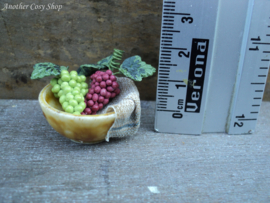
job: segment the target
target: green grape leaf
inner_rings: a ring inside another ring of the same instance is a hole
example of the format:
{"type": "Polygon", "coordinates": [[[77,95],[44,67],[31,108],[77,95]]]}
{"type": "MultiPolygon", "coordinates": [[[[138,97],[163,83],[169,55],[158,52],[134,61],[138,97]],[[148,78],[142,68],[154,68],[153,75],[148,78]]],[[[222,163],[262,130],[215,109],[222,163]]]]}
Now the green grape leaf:
{"type": "Polygon", "coordinates": [[[140,56],[132,56],[132,57],[125,59],[120,67],[119,71],[120,71],[126,76],[136,81],[142,81],[142,78],[149,77],[147,76],[152,76],[156,71],[156,69],[150,65],[142,61],[140,56]]]}
{"type": "Polygon", "coordinates": [[[78,75],[83,75],[87,77],[91,75],[95,72],[98,70],[96,69],[101,70],[106,69],[106,66],[105,66],[101,64],[83,64],[85,65],[81,65],[78,69],[77,71],[78,75]]]}
{"type": "Polygon", "coordinates": [[[111,62],[113,58],[113,55],[111,55],[97,62],[97,64],[107,67],[109,67],[111,62]]]}
{"type": "Polygon", "coordinates": [[[113,55],[111,55],[97,62],[97,64],[87,64],[81,65],[77,71],[78,73],[78,75],[85,75],[86,77],[91,75],[98,70],[95,69],[102,70],[108,69],[109,66],[113,58],[113,55]]]}
{"type": "Polygon", "coordinates": [[[39,79],[48,76],[56,76],[60,75],[61,71],[62,70],[66,70],[69,68],[64,66],[59,66],[49,62],[44,62],[42,63],[38,63],[34,65],[33,69],[34,69],[31,75],[31,79],[39,79]]]}

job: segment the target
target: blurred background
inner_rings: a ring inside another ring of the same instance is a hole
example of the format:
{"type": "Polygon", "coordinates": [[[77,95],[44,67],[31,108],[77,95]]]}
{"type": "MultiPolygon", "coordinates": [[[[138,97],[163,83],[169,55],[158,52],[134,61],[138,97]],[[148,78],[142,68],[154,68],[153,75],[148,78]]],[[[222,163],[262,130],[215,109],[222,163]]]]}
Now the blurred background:
{"type": "MultiPolygon", "coordinates": [[[[21,0],[0,0],[0,99],[37,99],[39,91],[50,81],[50,77],[38,80],[31,80],[30,77],[33,69],[33,65],[40,62],[51,62],[58,65],[69,66],[69,70],[77,70],[78,67],[83,64],[95,63],[108,55],[112,54],[114,48],[120,49],[125,51],[123,59],[135,55],[140,55],[143,61],[157,68],[158,68],[160,32],[161,24],[162,0],[49,0],[27,0],[22,2],[21,0]],[[24,9],[4,9],[6,4],[15,5],[28,5],[35,4],[35,7],[24,9]],[[43,11],[40,5],[46,5],[43,11]],[[63,7],[59,10],[59,5],[63,7]],[[46,10],[50,5],[50,9],[46,10]]],[[[156,94],[157,72],[153,76],[145,79],[141,82],[136,82],[142,100],[156,100],[156,94]]],[[[270,101],[270,77],[268,77],[264,100],[270,101]]]]}

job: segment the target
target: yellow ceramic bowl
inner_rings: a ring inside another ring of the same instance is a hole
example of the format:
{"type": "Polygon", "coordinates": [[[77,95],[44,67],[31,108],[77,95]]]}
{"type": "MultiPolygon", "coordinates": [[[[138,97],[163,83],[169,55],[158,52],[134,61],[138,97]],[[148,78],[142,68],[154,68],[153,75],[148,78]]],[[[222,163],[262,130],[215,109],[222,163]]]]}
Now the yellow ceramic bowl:
{"type": "Polygon", "coordinates": [[[105,114],[93,115],[75,115],[68,113],[64,112],[57,98],[56,99],[51,91],[52,86],[49,84],[44,87],[41,91],[39,95],[39,103],[45,117],[50,125],[59,133],[75,142],[79,143],[92,144],[104,141],[107,133],[110,128],[113,124],[115,119],[115,112],[105,114]]]}

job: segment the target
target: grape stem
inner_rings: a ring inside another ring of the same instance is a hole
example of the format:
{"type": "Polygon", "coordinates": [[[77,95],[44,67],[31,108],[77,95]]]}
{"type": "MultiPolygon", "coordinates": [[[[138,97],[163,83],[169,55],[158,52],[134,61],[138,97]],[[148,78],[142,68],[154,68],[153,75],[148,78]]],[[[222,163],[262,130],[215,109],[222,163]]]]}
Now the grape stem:
{"type": "Polygon", "coordinates": [[[115,75],[118,74],[123,74],[121,72],[112,73],[115,75]]]}
{"type": "Polygon", "coordinates": [[[115,69],[119,69],[120,63],[119,63],[115,61],[120,61],[122,60],[122,56],[124,52],[124,51],[118,49],[114,49],[114,51],[110,62],[109,63],[109,68],[110,70],[115,69]]]}

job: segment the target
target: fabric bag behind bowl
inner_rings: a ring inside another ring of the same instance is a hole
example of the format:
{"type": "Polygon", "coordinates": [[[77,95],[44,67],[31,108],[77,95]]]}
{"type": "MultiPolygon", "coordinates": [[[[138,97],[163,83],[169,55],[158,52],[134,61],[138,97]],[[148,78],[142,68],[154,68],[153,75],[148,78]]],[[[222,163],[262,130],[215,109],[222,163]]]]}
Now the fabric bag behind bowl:
{"type": "Polygon", "coordinates": [[[119,95],[118,95],[110,101],[106,108],[102,109],[98,114],[108,113],[111,112],[115,112],[116,116],[115,121],[111,128],[109,130],[106,136],[105,140],[109,142],[109,138],[117,137],[117,138],[135,135],[137,132],[140,126],[141,109],[139,93],[137,88],[135,84],[131,79],[124,77],[117,77],[117,81],[119,85],[121,91],[119,95]]]}

